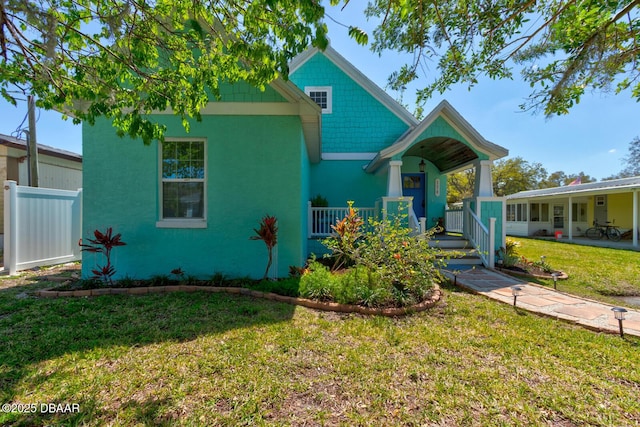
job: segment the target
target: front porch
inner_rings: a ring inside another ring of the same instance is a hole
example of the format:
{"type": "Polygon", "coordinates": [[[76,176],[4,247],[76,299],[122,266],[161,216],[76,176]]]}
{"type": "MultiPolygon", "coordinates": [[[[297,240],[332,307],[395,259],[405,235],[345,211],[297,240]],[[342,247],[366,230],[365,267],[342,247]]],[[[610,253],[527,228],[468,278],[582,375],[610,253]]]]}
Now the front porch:
{"type": "MultiPolygon", "coordinates": [[[[486,197],[465,200],[462,209],[454,210],[446,210],[444,216],[444,226],[447,233],[461,233],[457,236],[446,234],[436,235],[433,239],[435,246],[448,247],[439,243],[443,241],[465,241],[463,246],[472,248],[483,265],[490,268],[495,267],[495,257],[496,249],[503,244],[505,238],[503,225],[504,221],[504,202],[501,198],[486,197]]],[[[377,202],[375,207],[356,207],[360,216],[364,221],[365,231],[371,219],[385,218],[389,215],[398,214],[407,216],[407,226],[413,230],[415,235],[425,234],[434,227],[427,227],[427,222],[425,217],[416,218],[412,207],[413,197],[383,197],[377,202]]],[[[333,232],[332,225],[349,214],[349,207],[313,207],[309,201],[308,208],[308,229],[307,238],[312,242],[316,243],[320,239],[330,236],[333,232]]],[[[317,254],[324,253],[319,245],[310,244],[310,251],[317,254]]]]}
{"type": "MultiPolygon", "coordinates": [[[[403,213],[407,218],[407,225],[416,235],[424,233],[445,218],[445,228],[460,232],[476,249],[486,266],[493,267],[496,248],[505,245],[505,204],[503,199],[493,197],[493,185],[491,171],[493,161],[509,154],[507,150],[486,140],[447,102],[443,101],[418,124],[411,127],[392,144],[368,157],[359,174],[344,174],[345,167],[335,161],[331,165],[319,166],[341,171],[346,179],[338,181],[324,179],[311,187],[311,193],[328,195],[334,206],[347,200],[360,200],[360,205],[356,204],[365,220],[373,216],[381,218],[388,214],[403,213]],[[473,197],[466,201],[460,213],[447,213],[447,174],[475,168],[475,180],[473,197]]],[[[331,234],[331,225],[346,215],[348,208],[309,206],[308,221],[308,239],[316,239],[331,234]]],[[[343,162],[354,158],[363,158],[363,153],[354,153],[348,156],[344,154],[340,157],[343,162]]]]}

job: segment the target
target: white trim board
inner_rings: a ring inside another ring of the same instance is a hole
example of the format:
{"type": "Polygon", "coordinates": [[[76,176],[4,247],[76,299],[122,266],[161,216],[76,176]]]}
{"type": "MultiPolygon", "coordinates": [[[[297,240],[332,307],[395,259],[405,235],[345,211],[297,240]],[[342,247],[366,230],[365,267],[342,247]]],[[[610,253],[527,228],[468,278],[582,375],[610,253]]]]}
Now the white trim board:
{"type": "Polygon", "coordinates": [[[335,152],[331,153],[322,153],[322,160],[364,160],[369,161],[373,159],[378,154],[375,152],[362,152],[346,153],[335,152]]]}

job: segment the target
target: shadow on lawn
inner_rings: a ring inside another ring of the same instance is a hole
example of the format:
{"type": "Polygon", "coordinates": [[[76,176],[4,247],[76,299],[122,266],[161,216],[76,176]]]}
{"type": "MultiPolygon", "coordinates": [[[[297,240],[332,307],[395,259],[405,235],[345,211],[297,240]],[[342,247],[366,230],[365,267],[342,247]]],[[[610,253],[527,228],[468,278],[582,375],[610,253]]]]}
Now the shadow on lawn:
{"type": "MultiPolygon", "coordinates": [[[[0,335],[2,342],[0,349],[0,403],[15,402],[15,396],[29,394],[29,390],[18,390],[24,380],[28,383],[27,387],[35,390],[60,372],[42,373],[33,365],[73,353],[86,354],[98,349],[102,357],[116,359],[130,347],[138,347],[167,341],[182,342],[193,340],[200,336],[220,333],[237,328],[288,321],[292,318],[296,306],[238,295],[198,292],[157,294],[140,296],[110,295],[98,297],[45,299],[26,296],[45,284],[26,284],[0,289],[0,335]]],[[[0,413],[0,424],[7,425],[74,424],[103,415],[98,413],[96,402],[90,400],[80,401],[82,396],[51,396],[53,403],[80,403],[82,413],[54,414],[12,414],[0,413]]],[[[140,422],[149,421],[149,412],[153,413],[158,402],[139,407],[140,422]]],[[[83,392],[85,399],[92,399],[83,392]]]]}

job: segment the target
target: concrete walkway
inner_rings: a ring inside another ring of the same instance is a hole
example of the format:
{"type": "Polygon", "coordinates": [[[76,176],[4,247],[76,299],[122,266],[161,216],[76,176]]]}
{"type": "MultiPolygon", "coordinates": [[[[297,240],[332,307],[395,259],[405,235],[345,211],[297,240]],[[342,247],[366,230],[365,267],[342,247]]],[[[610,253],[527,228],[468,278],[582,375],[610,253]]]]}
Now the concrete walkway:
{"type": "MultiPolygon", "coordinates": [[[[459,271],[454,277],[453,271],[444,270],[444,274],[459,286],[471,291],[508,304],[513,304],[513,298],[511,286],[519,285],[523,287],[521,295],[517,297],[517,304],[518,308],[575,323],[590,329],[604,332],[619,333],[618,321],[614,318],[614,314],[611,310],[613,306],[607,304],[585,299],[567,294],[498,272],[481,267],[459,271]]],[[[625,335],[640,336],[640,311],[627,308],[626,318],[623,322],[624,331],[625,335]]]]}

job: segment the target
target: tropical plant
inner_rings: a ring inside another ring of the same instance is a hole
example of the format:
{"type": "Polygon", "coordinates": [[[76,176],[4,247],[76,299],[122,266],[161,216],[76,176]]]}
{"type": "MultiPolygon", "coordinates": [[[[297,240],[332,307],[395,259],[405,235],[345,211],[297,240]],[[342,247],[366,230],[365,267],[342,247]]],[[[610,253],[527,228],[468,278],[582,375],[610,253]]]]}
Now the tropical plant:
{"type": "Polygon", "coordinates": [[[87,239],[91,244],[86,244],[80,243],[81,249],[83,251],[95,253],[103,253],[107,263],[101,266],[97,265],[95,269],[92,268],[93,278],[101,280],[105,284],[113,285],[113,281],[112,279],[116,272],[115,266],[111,263],[111,252],[114,247],[127,245],[121,239],[121,233],[114,235],[110,226],[104,234],[98,230],[94,230],[94,239],[87,239]]]}
{"type": "Polygon", "coordinates": [[[505,242],[505,246],[500,248],[497,252],[498,257],[502,262],[503,267],[511,267],[518,263],[519,259],[518,248],[520,244],[519,242],[513,239],[507,238],[505,242]]]}
{"type": "Polygon", "coordinates": [[[277,243],[277,234],[278,230],[276,217],[267,215],[265,215],[260,222],[260,226],[258,229],[254,229],[256,235],[249,238],[252,240],[262,240],[266,245],[268,252],[268,260],[263,279],[267,279],[269,270],[272,264],[273,256],[273,249],[277,243]]]}
{"type": "Polygon", "coordinates": [[[335,259],[332,269],[336,270],[346,265],[353,265],[357,251],[357,246],[363,235],[362,228],[364,221],[358,214],[357,208],[353,208],[354,201],[348,201],[348,212],[345,217],[336,221],[336,224],[331,226],[334,232],[331,237],[325,239],[321,242],[331,251],[335,259]]]}

